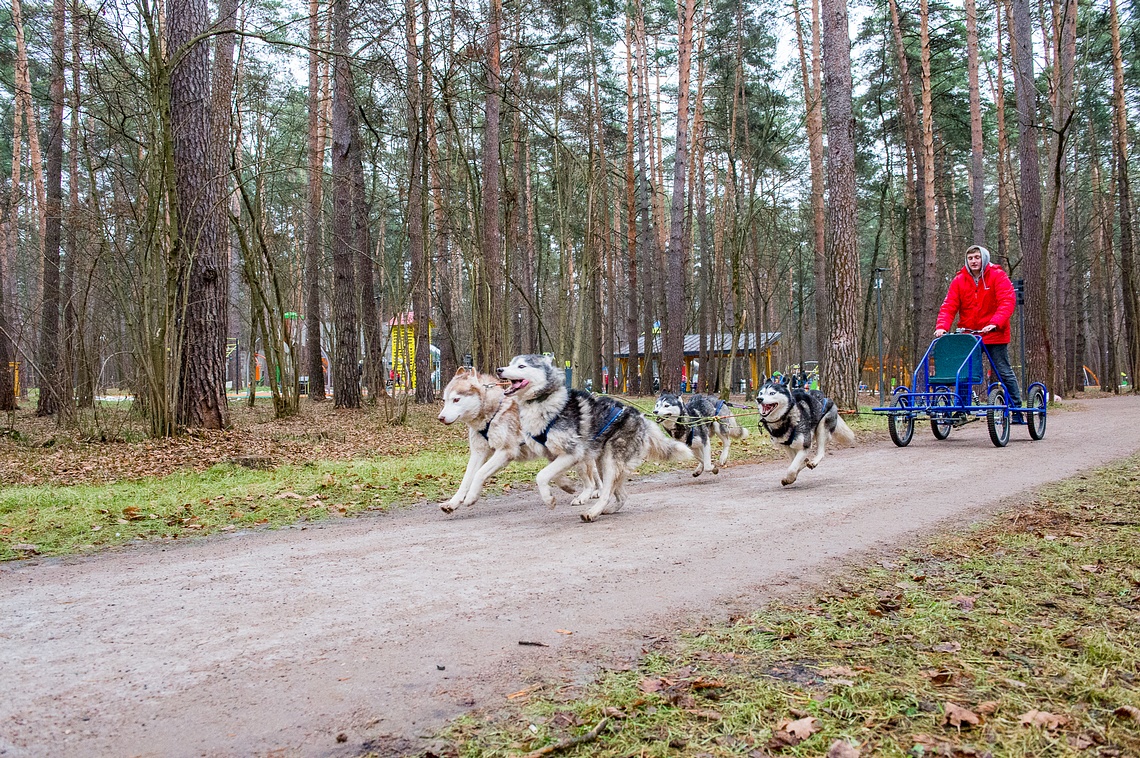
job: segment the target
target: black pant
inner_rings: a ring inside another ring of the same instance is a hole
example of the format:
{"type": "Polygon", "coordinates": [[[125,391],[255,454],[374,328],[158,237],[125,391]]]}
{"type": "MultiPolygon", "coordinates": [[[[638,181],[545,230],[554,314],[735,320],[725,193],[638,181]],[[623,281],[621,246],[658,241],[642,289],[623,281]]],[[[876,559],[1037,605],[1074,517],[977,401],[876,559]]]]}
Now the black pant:
{"type": "Polygon", "coordinates": [[[1019,383],[1010,363],[1008,344],[994,344],[986,345],[994,371],[997,373],[1010,395],[1009,400],[1011,406],[1021,406],[1022,402],[1019,383]]]}

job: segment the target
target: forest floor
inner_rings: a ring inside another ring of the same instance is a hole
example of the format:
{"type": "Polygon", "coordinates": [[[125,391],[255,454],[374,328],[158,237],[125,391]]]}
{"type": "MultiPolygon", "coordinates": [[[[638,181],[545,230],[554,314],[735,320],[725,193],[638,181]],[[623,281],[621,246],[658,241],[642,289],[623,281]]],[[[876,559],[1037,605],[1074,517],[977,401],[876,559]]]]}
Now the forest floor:
{"type": "MultiPolygon", "coordinates": [[[[359,432],[332,425],[327,407],[293,430],[262,418],[258,435],[244,429],[173,442],[79,443],[27,425],[2,448],[5,488],[0,507],[9,548],[31,507],[60,497],[84,504],[113,489],[98,534],[163,522],[128,543],[66,542],[45,549],[65,557],[37,557],[0,563],[0,690],[10,694],[0,705],[0,755],[396,755],[424,749],[453,718],[475,711],[486,715],[548,693],[578,695],[604,667],[683,680],[660,659],[643,668],[658,643],[836,582],[853,584],[857,562],[895,561],[919,540],[962,529],[997,513],[1034,504],[1036,488],[1140,452],[1140,396],[1068,402],[1050,417],[1046,440],[1031,443],[1020,426],[1006,449],[993,449],[983,424],[971,424],[940,443],[921,432],[907,449],[896,449],[877,428],[862,431],[856,449],[839,450],[789,489],[778,486],[783,463],[737,461],[718,476],[659,470],[634,482],[624,511],[584,525],[564,502],[553,512],[539,506],[532,488],[522,486],[446,517],[425,496],[411,506],[369,512],[366,485],[378,486],[375,458],[390,438],[396,460],[412,439],[450,466],[463,452],[457,429],[445,433],[429,418],[394,428],[353,415],[359,432]],[[358,499],[343,504],[360,518],[329,518],[288,522],[289,529],[248,528],[246,490],[276,502],[281,485],[309,503],[309,487],[358,499]],[[221,495],[191,501],[189,521],[143,518],[119,505],[117,486],[159,487],[169,478],[218,489],[221,495]],[[271,457],[277,478],[250,483],[240,477],[272,474],[225,462],[226,456],[271,457]],[[186,539],[194,522],[215,528],[226,519],[240,528],[213,537],[186,539]],[[354,466],[351,479],[328,484],[326,465],[354,466]],[[161,459],[129,466],[141,451],[161,459]]],[[[598,714],[585,707],[571,717],[534,719],[499,744],[486,731],[461,721],[443,751],[501,755],[540,745],[598,714]]],[[[692,747],[668,747],[689,754],[748,754],[739,744],[693,741],[692,747]]],[[[771,461],[777,454],[757,434],[748,458],[771,461]]],[[[454,484],[410,475],[399,487],[432,486],[442,492],[454,484]]],[[[1089,540],[1096,524],[1069,529],[1089,540]]]]}

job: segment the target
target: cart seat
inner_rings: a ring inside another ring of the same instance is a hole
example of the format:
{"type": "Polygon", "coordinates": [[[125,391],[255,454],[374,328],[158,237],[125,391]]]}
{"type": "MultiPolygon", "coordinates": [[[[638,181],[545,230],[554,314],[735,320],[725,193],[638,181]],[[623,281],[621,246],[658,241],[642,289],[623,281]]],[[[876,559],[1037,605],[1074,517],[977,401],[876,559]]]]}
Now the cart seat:
{"type": "MultiPolygon", "coordinates": [[[[979,343],[977,336],[967,334],[947,334],[938,339],[933,348],[931,356],[932,365],[929,377],[929,385],[955,385],[959,378],[959,371],[970,357],[972,352],[979,343]]],[[[960,379],[969,384],[978,384],[982,382],[984,369],[984,350],[979,346],[969,369],[961,374],[960,379]]]]}

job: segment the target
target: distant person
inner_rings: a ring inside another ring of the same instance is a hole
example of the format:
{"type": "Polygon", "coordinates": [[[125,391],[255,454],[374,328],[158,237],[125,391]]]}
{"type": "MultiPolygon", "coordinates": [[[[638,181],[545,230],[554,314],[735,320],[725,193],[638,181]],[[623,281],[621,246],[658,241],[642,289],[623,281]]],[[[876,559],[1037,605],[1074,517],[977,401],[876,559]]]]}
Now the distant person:
{"type": "Polygon", "coordinates": [[[934,336],[938,338],[948,333],[956,315],[959,328],[979,332],[990,356],[993,367],[1010,393],[1010,406],[1022,406],[1020,387],[1009,360],[1010,320],[1016,306],[1016,295],[1009,277],[1002,269],[990,262],[990,252],[985,247],[974,245],[967,249],[964,266],[951,282],[947,295],[938,314],[934,336]]]}

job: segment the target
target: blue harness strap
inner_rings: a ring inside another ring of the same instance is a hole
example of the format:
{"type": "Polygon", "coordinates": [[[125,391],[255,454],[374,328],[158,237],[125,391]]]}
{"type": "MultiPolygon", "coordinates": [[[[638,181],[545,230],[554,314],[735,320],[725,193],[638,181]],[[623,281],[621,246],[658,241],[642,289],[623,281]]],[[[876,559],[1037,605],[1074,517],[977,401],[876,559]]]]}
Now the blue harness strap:
{"type": "Polygon", "coordinates": [[[616,422],[629,410],[627,407],[620,407],[613,410],[604,426],[594,435],[593,439],[597,440],[616,422]]]}
{"type": "Polygon", "coordinates": [[[725,400],[721,399],[718,403],[714,411],[714,416],[719,416],[721,411],[725,404],[725,400]]]}
{"type": "Polygon", "coordinates": [[[558,415],[555,415],[540,434],[530,437],[537,443],[545,447],[547,440],[548,434],[558,418],[558,415]]]}

